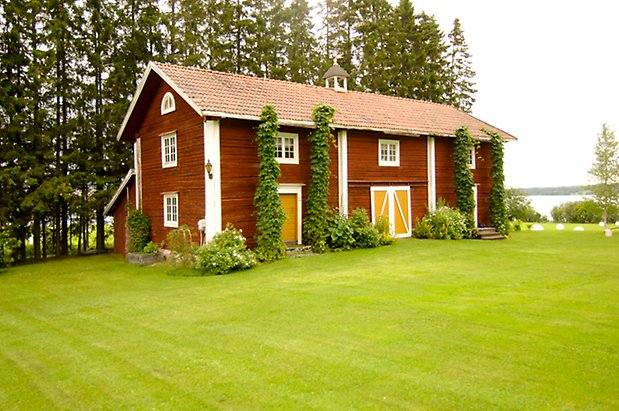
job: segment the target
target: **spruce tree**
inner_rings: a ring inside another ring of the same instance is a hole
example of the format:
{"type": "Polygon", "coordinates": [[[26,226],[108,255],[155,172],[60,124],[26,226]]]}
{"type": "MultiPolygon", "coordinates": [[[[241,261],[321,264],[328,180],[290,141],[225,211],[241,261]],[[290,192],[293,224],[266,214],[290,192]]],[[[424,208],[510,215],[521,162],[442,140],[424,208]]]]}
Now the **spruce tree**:
{"type": "Polygon", "coordinates": [[[454,21],[452,31],[448,34],[449,44],[448,52],[449,58],[446,92],[447,96],[447,103],[466,112],[470,112],[475,99],[472,95],[476,92],[474,80],[475,72],[471,67],[471,57],[458,17],[454,21]]]}
{"type": "Polygon", "coordinates": [[[321,74],[318,70],[320,66],[317,50],[317,44],[312,32],[313,28],[310,13],[310,8],[306,0],[293,0],[287,11],[287,23],[288,27],[285,51],[287,59],[287,79],[291,81],[302,83],[317,83],[321,74]]]}
{"type": "Polygon", "coordinates": [[[359,52],[358,82],[362,90],[386,94],[391,94],[391,80],[390,76],[393,71],[390,67],[389,57],[394,51],[391,39],[392,19],[392,8],[387,0],[368,0],[358,4],[357,12],[359,22],[356,27],[357,35],[355,42],[359,52]]]}

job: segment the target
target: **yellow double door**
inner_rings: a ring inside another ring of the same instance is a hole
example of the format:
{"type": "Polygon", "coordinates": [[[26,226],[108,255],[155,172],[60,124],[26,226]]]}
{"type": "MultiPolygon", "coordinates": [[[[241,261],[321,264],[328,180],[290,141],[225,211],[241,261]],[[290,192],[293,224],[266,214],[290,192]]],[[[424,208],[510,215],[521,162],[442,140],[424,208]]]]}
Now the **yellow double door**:
{"type": "Polygon", "coordinates": [[[388,220],[390,227],[391,234],[397,237],[407,237],[411,235],[411,212],[410,187],[406,186],[390,186],[386,187],[371,187],[372,221],[375,223],[381,215],[388,220]]]}

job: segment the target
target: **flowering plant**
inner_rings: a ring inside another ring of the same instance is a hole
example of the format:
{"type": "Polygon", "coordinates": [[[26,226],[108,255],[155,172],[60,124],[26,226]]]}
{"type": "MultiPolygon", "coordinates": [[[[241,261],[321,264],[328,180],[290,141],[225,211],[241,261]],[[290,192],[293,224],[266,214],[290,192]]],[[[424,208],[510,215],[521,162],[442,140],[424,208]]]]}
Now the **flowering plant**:
{"type": "Polygon", "coordinates": [[[206,245],[201,247],[198,251],[198,266],[207,272],[211,272],[217,274],[225,274],[234,271],[249,269],[256,265],[256,258],[253,252],[246,247],[246,240],[241,231],[236,229],[229,223],[225,230],[215,235],[213,239],[206,245]]]}

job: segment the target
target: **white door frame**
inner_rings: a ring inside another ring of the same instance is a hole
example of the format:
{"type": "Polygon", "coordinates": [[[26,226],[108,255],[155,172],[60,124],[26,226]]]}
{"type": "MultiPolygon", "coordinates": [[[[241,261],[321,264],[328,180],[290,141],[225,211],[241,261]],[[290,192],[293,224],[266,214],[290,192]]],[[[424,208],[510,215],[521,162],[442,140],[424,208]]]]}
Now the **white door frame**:
{"type": "Polygon", "coordinates": [[[278,189],[278,194],[295,194],[297,197],[297,244],[302,244],[302,190],[303,184],[279,184],[278,189]]]}

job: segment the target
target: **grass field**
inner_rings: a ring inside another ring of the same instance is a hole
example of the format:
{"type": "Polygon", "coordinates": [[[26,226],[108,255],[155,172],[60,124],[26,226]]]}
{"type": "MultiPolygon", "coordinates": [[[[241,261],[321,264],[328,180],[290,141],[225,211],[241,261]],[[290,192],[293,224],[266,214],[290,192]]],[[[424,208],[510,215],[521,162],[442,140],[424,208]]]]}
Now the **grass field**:
{"type": "Polygon", "coordinates": [[[112,255],[76,258],[14,268],[0,274],[0,409],[406,409],[547,409],[619,410],[619,232],[607,239],[599,229],[589,225],[586,232],[563,231],[521,232],[504,242],[403,240],[390,247],[288,260],[225,276],[185,277],[167,275],[169,267],[135,267],[112,255]]]}

